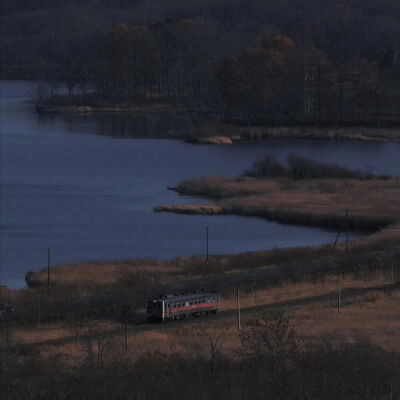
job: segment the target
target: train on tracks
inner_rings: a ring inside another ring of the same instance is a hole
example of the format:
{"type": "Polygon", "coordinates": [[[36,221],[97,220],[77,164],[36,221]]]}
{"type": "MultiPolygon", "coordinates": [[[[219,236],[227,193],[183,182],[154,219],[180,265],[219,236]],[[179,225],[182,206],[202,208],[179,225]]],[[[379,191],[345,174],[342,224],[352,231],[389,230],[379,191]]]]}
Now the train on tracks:
{"type": "Polygon", "coordinates": [[[201,291],[177,294],[166,294],[147,300],[147,321],[162,322],[173,320],[180,320],[192,317],[198,317],[209,314],[215,314],[218,312],[219,302],[219,292],[201,290],[201,291]]]}

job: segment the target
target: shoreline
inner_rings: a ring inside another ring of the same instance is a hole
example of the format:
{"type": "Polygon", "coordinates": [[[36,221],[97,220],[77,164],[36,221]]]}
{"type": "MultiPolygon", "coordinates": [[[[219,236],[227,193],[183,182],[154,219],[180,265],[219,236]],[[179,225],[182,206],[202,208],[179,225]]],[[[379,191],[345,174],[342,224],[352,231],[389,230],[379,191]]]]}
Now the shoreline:
{"type": "MultiPolygon", "coordinates": [[[[349,250],[363,258],[375,253],[385,254],[389,251],[397,251],[400,247],[400,222],[398,215],[400,200],[400,188],[398,179],[379,180],[358,180],[354,179],[295,182],[279,180],[252,178],[202,178],[180,182],[177,187],[167,188],[186,195],[206,196],[215,200],[215,204],[186,205],[167,205],[155,207],[153,211],[197,214],[201,215],[236,214],[266,218],[285,223],[340,229],[345,236],[345,215],[348,198],[365,198],[350,210],[349,231],[369,230],[369,234],[348,243],[349,250]],[[332,202],[331,196],[335,196],[336,208],[330,208],[329,213],[318,212],[317,204],[323,209],[323,202],[332,202]],[[299,202],[299,195],[303,205],[301,209],[294,210],[291,206],[291,201],[299,202]],[[339,196],[343,196],[345,203],[341,203],[339,196]],[[332,194],[333,187],[339,191],[332,194]]],[[[79,287],[88,291],[110,291],[132,285],[142,288],[201,279],[210,279],[213,283],[236,272],[248,273],[252,270],[260,268],[288,268],[294,260],[308,260],[307,265],[323,263],[328,266],[336,265],[338,257],[346,257],[347,244],[339,242],[335,248],[333,243],[323,245],[255,251],[236,254],[210,256],[210,263],[204,266],[204,256],[180,257],[165,261],[154,259],[137,259],[80,263],[55,266],[51,267],[52,282],[57,286],[79,287]]],[[[26,280],[29,290],[47,287],[47,270],[37,272],[27,273],[26,280]]]]}
{"type": "MultiPolygon", "coordinates": [[[[296,125],[268,126],[245,126],[229,123],[220,123],[215,122],[207,122],[195,127],[184,135],[176,135],[177,138],[184,139],[190,143],[197,144],[229,145],[235,142],[254,140],[285,139],[320,140],[386,142],[400,142],[400,127],[389,123],[390,121],[381,121],[383,127],[376,127],[374,121],[366,121],[362,123],[353,125],[351,121],[344,122],[342,126],[329,125],[323,123],[319,126],[312,124],[304,125],[304,122],[300,122],[296,125]]],[[[34,107],[39,114],[85,115],[104,114],[117,115],[166,113],[177,114],[191,113],[215,115],[223,116],[219,110],[202,108],[179,106],[167,103],[149,104],[125,105],[127,104],[101,106],[81,105],[47,105],[41,104],[34,107]]]]}
{"type": "Polygon", "coordinates": [[[166,204],[153,207],[154,212],[171,212],[181,214],[210,215],[238,215],[264,218],[282,223],[309,226],[316,226],[329,229],[342,229],[345,220],[346,210],[350,210],[349,226],[350,230],[375,231],[399,222],[396,212],[400,207],[400,189],[398,179],[391,178],[386,180],[372,179],[368,180],[346,179],[330,179],[295,181],[288,179],[273,179],[242,177],[240,178],[203,178],[191,179],[180,182],[174,190],[183,195],[199,196],[214,200],[212,204],[166,204]],[[354,198],[366,200],[354,202],[354,198]]]}
{"type": "MultiPolygon", "coordinates": [[[[282,224],[315,227],[329,230],[341,228],[343,222],[343,216],[317,216],[313,214],[308,214],[292,212],[273,211],[258,209],[249,211],[239,208],[205,204],[193,205],[160,205],[153,208],[154,212],[166,212],[179,214],[196,215],[232,215],[250,217],[257,217],[266,219],[270,221],[274,221],[282,224]]],[[[352,228],[350,232],[367,232],[371,233],[391,225],[394,221],[390,218],[377,218],[365,216],[351,218],[352,222],[357,228],[352,228]]]]}
{"type": "MultiPolygon", "coordinates": [[[[140,291],[145,291],[165,287],[174,287],[178,283],[180,288],[184,283],[190,286],[198,284],[207,280],[211,285],[215,284],[222,285],[231,283],[240,277],[251,280],[256,270],[261,274],[270,272],[274,273],[281,271],[289,274],[293,266],[292,260],[299,260],[300,265],[306,262],[307,266],[300,276],[315,273],[311,270],[316,267],[315,274],[332,273],[342,263],[346,264],[347,254],[345,242],[338,242],[336,246],[332,243],[313,246],[279,248],[209,256],[209,264],[204,265],[205,255],[187,256],[179,256],[166,261],[155,258],[136,258],[124,260],[97,261],[89,262],[54,265],[50,267],[51,287],[63,287],[81,292],[85,295],[100,293],[110,293],[132,287],[140,291]]],[[[364,259],[398,251],[400,240],[400,220],[366,236],[348,241],[349,250],[355,256],[364,259]]],[[[27,272],[25,278],[27,285],[25,289],[6,289],[10,292],[19,293],[32,290],[37,291],[45,290],[47,286],[47,268],[34,272],[27,272]]],[[[294,269],[293,274],[297,274],[294,269]]]]}
{"type": "MultiPolygon", "coordinates": [[[[73,105],[67,106],[45,105],[36,105],[35,108],[36,112],[40,114],[47,114],[45,113],[54,114],[104,114],[120,114],[143,113],[171,112],[178,113],[188,112],[191,111],[183,107],[178,107],[168,104],[160,104],[156,105],[138,105],[126,107],[122,106],[109,106],[97,107],[86,105],[75,106],[73,105]]],[[[208,112],[207,110],[203,111],[199,110],[192,110],[199,112],[208,112]]]]}
{"type": "Polygon", "coordinates": [[[218,130],[223,132],[216,132],[213,128],[209,134],[207,129],[197,128],[195,133],[190,133],[187,141],[197,144],[231,144],[235,142],[255,140],[279,140],[284,139],[317,140],[340,141],[369,142],[400,142],[400,128],[375,128],[359,126],[357,127],[317,127],[313,126],[267,127],[240,127],[232,125],[221,125],[218,130]]]}

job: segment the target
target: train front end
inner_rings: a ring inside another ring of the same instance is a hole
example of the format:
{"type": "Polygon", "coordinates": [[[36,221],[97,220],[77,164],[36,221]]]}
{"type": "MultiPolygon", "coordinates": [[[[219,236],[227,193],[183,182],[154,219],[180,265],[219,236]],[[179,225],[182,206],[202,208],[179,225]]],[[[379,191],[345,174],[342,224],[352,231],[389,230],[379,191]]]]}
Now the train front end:
{"type": "Polygon", "coordinates": [[[159,299],[154,299],[152,300],[148,300],[147,303],[147,311],[146,309],[147,316],[147,320],[157,322],[163,322],[165,317],[165,308],[164,301],[159,299]]]}

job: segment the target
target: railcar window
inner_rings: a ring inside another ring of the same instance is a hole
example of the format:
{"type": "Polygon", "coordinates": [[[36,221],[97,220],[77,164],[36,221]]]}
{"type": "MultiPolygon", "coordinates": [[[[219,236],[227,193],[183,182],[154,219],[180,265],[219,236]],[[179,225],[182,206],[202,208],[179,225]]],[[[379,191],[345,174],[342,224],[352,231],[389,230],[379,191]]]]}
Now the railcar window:
{"type": "Polygon", "coordinates": [[[190,305],[193,305],[193,301],[190,301],[190,305]]]}

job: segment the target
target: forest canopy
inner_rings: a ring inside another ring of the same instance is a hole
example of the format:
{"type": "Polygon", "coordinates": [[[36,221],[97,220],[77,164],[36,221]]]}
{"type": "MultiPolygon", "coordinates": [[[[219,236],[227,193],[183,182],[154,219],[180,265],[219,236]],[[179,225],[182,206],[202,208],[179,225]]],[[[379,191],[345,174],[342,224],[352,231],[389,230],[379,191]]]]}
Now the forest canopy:
{"type": "Polygon", "coordinates": [[[345,121],[365,121],[395,115],[400,103],[400,3],[395,0],[307,0],[300,2],[296,0],[267,1],[223,0],[178,1],[108,0],[2,0],[1,69],[3,78],[26,78],[67,83],[70,96],[78,86],[85,92],[88,84],[94,84],[103,97],[111,101],[121,100],[172,99],[175,103],[204,104],[224,110],[226,119],[275,124],[303,121],[316,123],[339,124],[345,121]]]}

